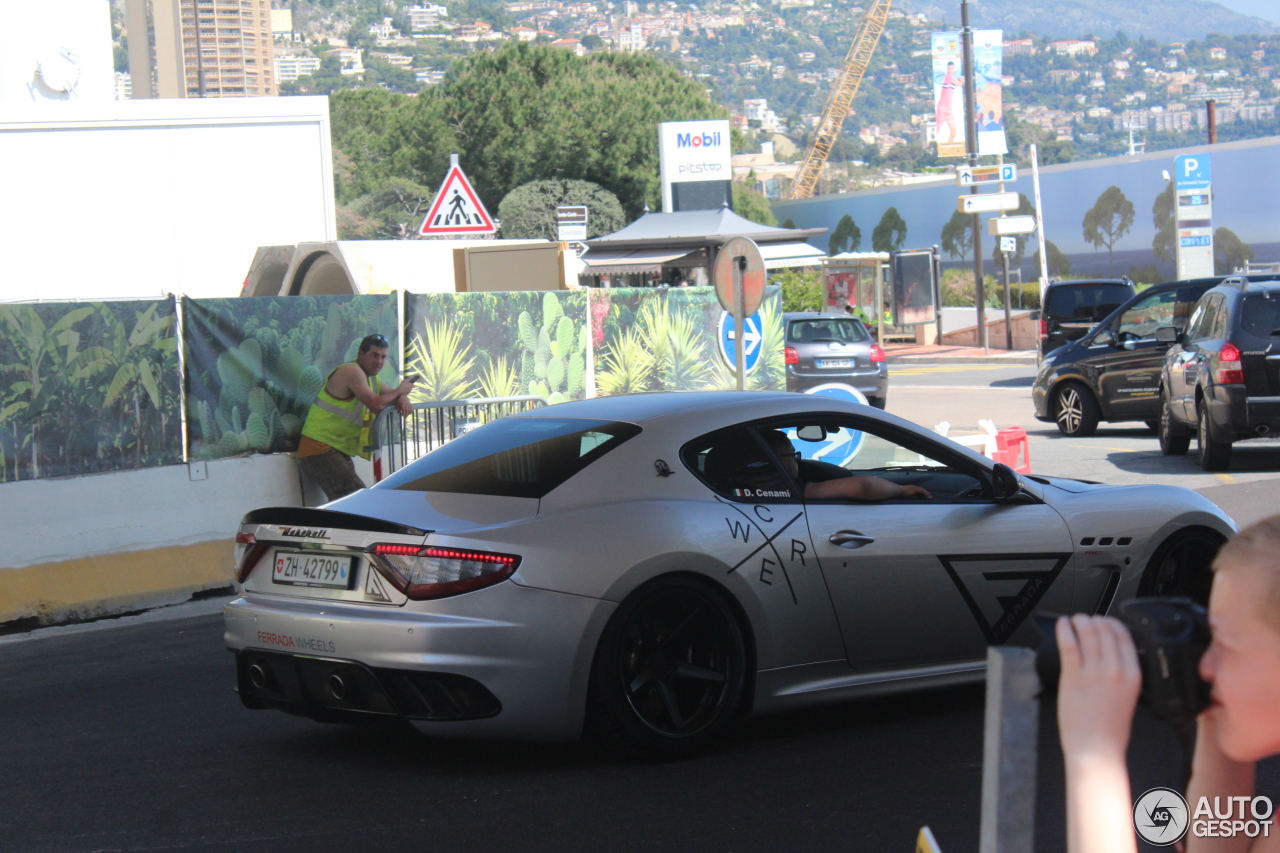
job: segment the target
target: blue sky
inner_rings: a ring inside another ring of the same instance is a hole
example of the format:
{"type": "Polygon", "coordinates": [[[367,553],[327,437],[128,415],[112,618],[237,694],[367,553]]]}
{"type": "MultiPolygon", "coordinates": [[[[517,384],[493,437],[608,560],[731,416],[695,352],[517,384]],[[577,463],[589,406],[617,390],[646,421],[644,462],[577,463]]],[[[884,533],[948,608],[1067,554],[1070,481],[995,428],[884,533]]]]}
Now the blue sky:
{"type": "Polygon", "coordinates": [[[1215,0],[1221,5],[1233,11],[1243,14],[1261,18],[1276,23],[1280,23],[1280,3],[1275,0],[1215,0]]]}

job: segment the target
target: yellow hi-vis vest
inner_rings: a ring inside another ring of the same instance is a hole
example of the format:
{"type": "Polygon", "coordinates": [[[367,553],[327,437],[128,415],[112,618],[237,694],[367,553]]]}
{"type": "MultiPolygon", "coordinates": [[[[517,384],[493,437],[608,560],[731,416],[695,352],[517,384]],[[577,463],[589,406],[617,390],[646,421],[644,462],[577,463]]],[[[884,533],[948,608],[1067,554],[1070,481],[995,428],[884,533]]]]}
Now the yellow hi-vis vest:
{"type": "MultiPolygon", "coordinates": [[[[369,443],[370,429],[375,416],[359,399],[353,396],[350,400],[339,400],[328,393],[327,384],[338,367],[328,376],[310,409],[302,429],[302,434],[331,447],[349,456],[370,457],[365,448],[369,443]]],[[[376,376],[367,378],[370,390],[376,395],[382,393],[382,381],[376,376]]]]}

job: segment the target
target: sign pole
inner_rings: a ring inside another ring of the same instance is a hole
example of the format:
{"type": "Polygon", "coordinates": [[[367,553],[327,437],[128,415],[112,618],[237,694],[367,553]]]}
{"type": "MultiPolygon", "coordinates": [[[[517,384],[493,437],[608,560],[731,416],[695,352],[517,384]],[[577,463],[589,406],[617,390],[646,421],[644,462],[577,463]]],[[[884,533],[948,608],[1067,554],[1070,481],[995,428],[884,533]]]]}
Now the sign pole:
{"type": "MultiPolygon", "coordinates": [[[[971,168],[977,165],[976,112],[976,92],[974,86],[973,33],[969,21],[968,0],[961,0],[961,11],[962,58],[963,64],[965,101],[965,135],[968,164],[971,168]]],[[[975,213],[972,220],[972,239],[974,254],[975,294],[979,340],[985,351],[988,346],[988,332],[985,320],[985,287],[983,267],[980,215],[975,213]]],[[[978,186],[973,185],[970,193],[976,195],[979,191],[978,186]]]]}
{"type": "Polygon", "coordinates": [[[1011,318],[1011,298],[1010,281],[1009,258],[1008,253],[1002,250],[1004,302],[1006,326],[1006,349],[1012,352],[1013,346],[1012,341],[1011,318]]]}
{"type": "Polygon", "coordinates": [[[741,256],[733,257],[734,320],[735,318],[735,346],[736,390],[741,391],[745,390],[745,353],[744,346],[746,314],[745,314],[743,277],[747,264],[747,259],[741,256]]]}
{"type": "Polygon", "coordinates": [[[1038,162],[1037,144],[1030,144],[1030,154],[1032,169],[1035,214],[1038,225],[1037,237],[1039,250],[1040,264],[1039,276],[1040,310],[1044,310],[1044,295],[1047,288],[1048,280],[1047,254],[1044,221],[1042,210],[1038,162]]]}

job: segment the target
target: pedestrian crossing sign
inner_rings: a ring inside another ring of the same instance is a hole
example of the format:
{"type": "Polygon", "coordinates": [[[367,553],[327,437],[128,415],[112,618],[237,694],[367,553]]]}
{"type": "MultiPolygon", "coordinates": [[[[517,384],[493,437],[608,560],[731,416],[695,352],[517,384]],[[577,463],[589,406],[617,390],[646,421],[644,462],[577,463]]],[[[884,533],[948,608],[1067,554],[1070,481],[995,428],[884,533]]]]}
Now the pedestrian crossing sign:
{"type": "Polygon", "coordinates": [[[497,229],[465,175],[455,161],[451,166],[419,230],[420,234],[425,236],[457,234],[493,234],[497,229]]]}

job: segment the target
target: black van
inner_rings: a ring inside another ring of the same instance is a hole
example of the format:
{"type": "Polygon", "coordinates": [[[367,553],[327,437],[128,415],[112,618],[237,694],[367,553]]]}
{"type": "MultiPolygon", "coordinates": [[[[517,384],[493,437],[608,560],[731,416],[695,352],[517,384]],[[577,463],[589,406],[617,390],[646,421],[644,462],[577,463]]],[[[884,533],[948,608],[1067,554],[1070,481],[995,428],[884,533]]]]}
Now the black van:
{"type": "Polygon", "coordinates": [[[1081,338],[1098,323],[1135,295],[1135,287],[1131,281],[1126,278],[1118,280],[1077,280],[1049,283],[1046,288],[1043,308],[1040,314],[1041,357],[1069,342],[1081,338]]]}
{"type": "Polygon", "coordinates": [[[1156,329],[1169,326],[1183,331],[1198,299],[1224,277],[1215,277],[1154,285],[1126,301],[1083,337],[1045,355],[1032,390],[1036,418],[1042,421],[1055,422],[1063,435],[1082,436],[1092,435],[1101,421],[1144,421],[1154,432],[1160,416],[1160,375],[1170,343],[1156,340],[1156,329]]]}

